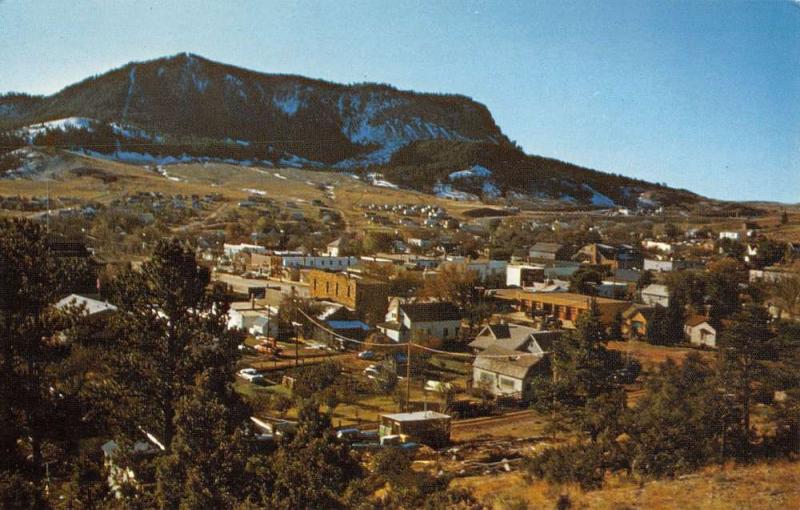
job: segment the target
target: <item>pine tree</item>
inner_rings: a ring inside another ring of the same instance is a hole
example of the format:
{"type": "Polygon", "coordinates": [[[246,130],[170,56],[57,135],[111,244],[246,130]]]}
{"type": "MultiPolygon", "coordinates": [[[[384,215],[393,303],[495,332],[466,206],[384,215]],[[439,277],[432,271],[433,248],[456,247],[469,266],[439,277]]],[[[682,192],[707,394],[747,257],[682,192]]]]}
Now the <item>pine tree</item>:
{"type": "Polygon", "coordinates": [[[174,240],[157,242],[151,259],[143,264],[141,270],[128,269],[118,277],[113,286],[113,299],[119,309],[112,324],[119,342],[115,358],[117,371],[115,384],[118,388],[117,425],[129,436],[141,437],[140,427],[156,435],[169,452],[174,447],[176,407],[181,398],[187,395],[199,374],[205,371],[209,384],[220,398],[228,393],[227,388],[234,376],[238,339],[226,326],[227,301],[219,287],[208,288],[209,272],[197,264],[192,250],[174,240]]]}
{"type": "Polygon", "coordinates": [[[557,421],[567,420],[590,434],[593,440],[597,438],[606,426],[614,426],[611,422],[602,425],[603,420],[598,418],[598,414],[609,413],[608,416],[615,415],[613,411],[605,409],[606,405],[619,406],[618,399],[610,399],[608,395],[614,391],[612,380],[613,371],[621,365],[619,356],[606,349],[603,328],[598,316],[596,307],[592,306],[590,310],[580,315],[576,324],[576,329],[566,338],[554,344],[552,392],[554,409],[561,411],[553,418],[557,421]]]}
{"type": "Polygon", "coordinates": [[[16,469],[27,467],[37,480],[42,474],[42,444],[54,430],[48,420],[54,418],[58,396],[51,380],[53,367],[62,362],[69,352],[52,339],[60,324],[59,316],[50,306],[67,293],[74,283],[85,277],[87,267],[83,264],[69,263],[51,254],[44,229],[39,225],[26,220],[2,219],[0,223],[0,331],[0,424],[0,469],[16,469]],[[31,452],[30,463],[24,463],[16,446],[20,441],[28,443],[31,452]]]}
{"type": "Polygon", "coordinates": [[[247,461],[250,453],[243,431],[241,417],[224,402],[236,397],[221,398],[209,374],[203,373],[197,379],[191,393],[181,398],[177,405],[175,420],[176,430],[171,454],[159,460],[158,479],[158,495],[162,508],[232,508],[236,502],[244,499],[249,481],[245,474],[247,461]]]}
{"type": "Polygon", "coordinates": [[[728,389],[734,396],[737,408],[737,413],[740,417],[739,430],[743,452],[746,456],[750,450],[751,411],[753,384],[764,377],[766,368],[764,362],[769,358],[775,347],[775,336],[770,327],[770,315],[763,307],[748,306],[734,316],[732,324],[722,331],[720,342],[720,357],[722,378],[728,389]]]}

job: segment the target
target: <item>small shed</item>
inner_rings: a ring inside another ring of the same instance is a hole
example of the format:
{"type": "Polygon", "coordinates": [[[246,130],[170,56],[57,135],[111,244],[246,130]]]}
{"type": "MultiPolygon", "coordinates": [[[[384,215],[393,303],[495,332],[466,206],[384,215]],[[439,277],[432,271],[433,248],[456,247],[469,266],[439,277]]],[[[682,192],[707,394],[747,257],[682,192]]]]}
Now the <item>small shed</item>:
{"type": "Polygon", "coordinates": [[[434,447],[442,447],[450,442],[450,434],[451,416],[433,411],[418,411],[416,412],[400,413],[380,415],[379,437],[394,435],[408,436],[410,440],[434,447]]]}

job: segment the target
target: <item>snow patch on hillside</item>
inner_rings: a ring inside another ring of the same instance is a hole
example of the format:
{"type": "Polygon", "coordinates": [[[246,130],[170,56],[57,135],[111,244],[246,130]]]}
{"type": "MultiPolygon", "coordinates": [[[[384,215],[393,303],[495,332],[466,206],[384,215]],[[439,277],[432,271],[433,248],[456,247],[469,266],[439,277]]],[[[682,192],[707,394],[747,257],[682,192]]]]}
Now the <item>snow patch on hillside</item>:
{"type": "Polygon", "coordinates": [[[92,119],[81,117],[69,117],[26,126],[15,131],[17,135],[25,137],[28,143],[32,143],[34,138],[39,135],[44,133],[48,130],[56,130],[65,131],[69,129],[79,129],[92,132],[92,119]]]}
{"type": "Polygon", "coordinates": [[[406,144],[400,141],[389,142],[381,148],[375,151],[358,155],[354,157],[343,160],[335,164],[333,168],[344,169],[348,169],[371,166],[372,165],[380,165],[389,163],[393,154],[406,144]]]}
{"type": "Polygon", "coordinates": [[[151,140],[158,142],[162,142],[164,138],[158,135],[154,135],[142,129],[127,125],[123,125],[115,123],[108,124],[115,133],[127,139],[132,139],[136,138],[140,139],[151,140]]]}
{"type": "Polygon", "coordinates": [[[613,207],[617,204],[609,197],[595,190],[590,186],[586,184],[583,184],[583,188],[592,193],[591,201],[592,205],[603,207],[613,207]]]}
{"type": "Polygon", "coordinates": [[[226,74],[224,78],[226,85],[231,89],[243,100],[247,101],[247,94],[244,88],[244,82],[240,79],[230,74],[226,74]]]}
{"type": "Polygon", "coordinates": [[[649,209],[653,209],[658,208],[660,204],[657,200],[653,199],[649,193],[643,192],[637,199],[637,205],[642,208],[649,209]]]}
{"type": "Polygon", "coordinates": [[[478,200],[477,196],[473,194],[457,190],[453,186],[449,184],[438,183],[433,186],[433,191],[436,196],[442,198],[461,201],[478,200]]]}
{"type": "Polygon", "coordinates": [[[300,97],[300,90],[296,87],[291,90],[287,91],[276,92],[271,99],[274,106],[282,111],[290,117],[294,116],[301,107],[303,103],[300,97]]]}
{"type": "Polygon", "coordinates": [[[480,165],[473,165],[471,168],[464,170],[453,172],[449,174],[448,178],[451,180],[455,180],[469,178],[483,178],[492,176],[492,171],[485,167],[480,165]]]}
{"type": "Polygon", "coordinates": [[[316,167],[323,167],[324,165],[316,161],[309,160],[305,158],[292,154],[288,154],[279,160],[279,165],[293,168],[316,167]]]}
{"type": "Polygon", "coordinates": [[[159,165],[163,166],[179,164],[198,163],[222,163],[247,167],[254,165],[267,166],[273,166],[272,162],[265,160],[243,160],[225,159],[206,157],[199,157],[182,154],[177,157],[169,155],[165,156],[146,152],[141,152],[117,150],[111,153],[103,153],[91,150],[79,149],[73,153],[100,159],[125,162],[126,163],[144,165],[159,165]]]}
{"type": "Polygon", "coordinates": [[[367,176],[367,180],[370,184],[374,186],[387,188],[394,189],[398,189],[398,186],[386,180],[382,173],[369,173],[367,176]]]}
{"type": "Polygon", "coordinates": [[[122,116],[123,122],[127,117],[127,115],[129,108],[135,85],[136,75],[136,66],[132,66],[129,75],[129,84],[127,92],[125,101],[122,112],[122,116]]]}
{"type": "Polygon", "coordinates": [[[389,115],[385,112],[404,107],[408,100],[390,97],[385,94],[371,92],[364,100],[361,95],[353,94],[340,96],[337,104],[342,121],[342,132],[352,143],[360,145],[373,145],[398,147],[414,141],[435,139],[456,140],[468,140],[459,134],[435,123],[424,120],[420,117],[404,118],[397,115],[389,115]]]}
{"type": "Polygon", "coordinates": [[[485,197],[490,198],[496,198],[502,195],[501,191],[499,189],[496,185],[488,181],[483,183],[482,188],[482,192],[485,197]]]}

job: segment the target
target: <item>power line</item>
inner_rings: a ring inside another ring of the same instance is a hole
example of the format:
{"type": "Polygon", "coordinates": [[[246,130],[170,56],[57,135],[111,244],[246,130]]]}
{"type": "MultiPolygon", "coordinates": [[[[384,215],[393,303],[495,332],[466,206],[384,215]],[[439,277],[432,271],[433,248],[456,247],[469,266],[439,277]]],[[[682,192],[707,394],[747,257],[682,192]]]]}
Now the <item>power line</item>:
{"type": "MultiPolygon", "coordinates": [[[[398,343],[375,343],[363,341],[347,337],[336,332],[307,314],[303,310],[297,309],[302,315],[316,326],[339,339],[361,345],[386,347],[397,348],[410,348],[410,346],[433,353],[456,357],[467,358],[473,358],[477,355],[466,353],[461,353],[439,350],[409,341],[406,345],[398,343]]],[[[485,358],[494,358],[507,359],[511,357],[532,356],[541,356],[543,354],[519,352],[514,352],[513,354],[501,355],[479,355],[485,358]]]]}

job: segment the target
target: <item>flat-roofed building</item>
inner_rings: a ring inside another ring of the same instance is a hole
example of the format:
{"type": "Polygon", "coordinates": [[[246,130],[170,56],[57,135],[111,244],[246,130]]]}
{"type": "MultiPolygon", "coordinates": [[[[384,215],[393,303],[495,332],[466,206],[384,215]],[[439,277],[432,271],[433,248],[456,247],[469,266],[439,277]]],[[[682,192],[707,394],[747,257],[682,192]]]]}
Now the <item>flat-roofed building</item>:
{"type": "Polygon", "coordinates": [[[310,270],[307,276],[307,280],[311,297],[328,300],[343,304],[357,313],[358,317],[374,323],[382,320],[388,310],[388,284],[380,281],[345,272],[333,272],[318,270],[310,270]]]}
{"type": "Polygon", "coordinates": [[[495,294],[496,298],[514,302],[523,311],[532,315],[552,316],[558,318],[566,328],[573,326],[581,314],[587,311],[594,305],[597,309],[600,321],[605,325],[610,325],[613,321],[616,314],[623,312],[630,306],[630,302],[608,298],[590,296],[566,292],[553,292],[545,293],[531,292],[520,289],[498,289],[495,294]]]}
{"type": "Polygon", "coordinates": [[[440,447],[448,444],[450,440],[450,434],[451,416],[433,411],[417,411],[404,413],[385,414],[380,416],[379,435],[382,438],[395,435],[404,436],[413,441],[436,447],[440,447]]]}

